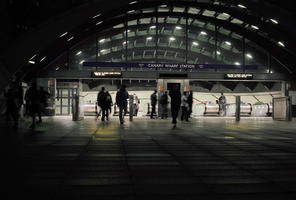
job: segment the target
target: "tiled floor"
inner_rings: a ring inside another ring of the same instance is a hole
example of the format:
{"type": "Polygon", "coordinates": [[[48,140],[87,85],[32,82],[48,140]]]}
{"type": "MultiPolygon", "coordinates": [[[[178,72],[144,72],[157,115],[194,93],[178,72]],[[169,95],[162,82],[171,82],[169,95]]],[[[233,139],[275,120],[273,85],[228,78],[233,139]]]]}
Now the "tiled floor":
{"type": "Polygon", "coordinates": [[[29,124],[24,121],[18,131],[9,128],[9,124],[1,122],[1,148],[3,155],[1,174],[4,178],[2,182],[6,186],[0,186],[9,194],[12,199],[18,195],[32,199],[146,199],[176,200],[199,199],[274,200],[296,199],[296,121],[288,122],[280,122],[265,118],[244,118],[238,123],[231,118],[202,118],[178,124],[177,128],[173,128],[169,120],[136,119],[123,125],[119,125],[118,120],[114,119],[104,124],[91,118],[76,122],[66,117],[45,118],[43,124],[33,131],[27,128],[29,124]]]}

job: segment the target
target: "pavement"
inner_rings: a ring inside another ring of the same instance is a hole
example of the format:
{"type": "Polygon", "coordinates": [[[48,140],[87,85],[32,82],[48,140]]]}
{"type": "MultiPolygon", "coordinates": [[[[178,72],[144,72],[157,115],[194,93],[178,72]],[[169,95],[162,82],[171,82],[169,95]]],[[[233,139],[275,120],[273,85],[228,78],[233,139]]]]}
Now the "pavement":
{"type": "Polygon", "coordinates": [[[179,122],[175,129],[169,120],[137,118],[132,122],[126,121],[125,125],[120,125],[117,118],[113,118],[108,122],[103,123],[90,116],[81,121],[72,122],[71,117],[47,117],[35,130],[29,129],[29,120],[23,121],[18,130],[11,128],[11,124],[1,120],[0,126],[1,130],[0,141],[2,159],[1,164],[1,196],[8,195],[4,199],[26,198],[31,199],[72,199],[133,200],[137,199],[182,200],[192,199],[239,200],[281,200],[296,199],[296,122],[274,121],[269,118],[242,118],[240,122],[235,122],[234,118],[223,118],[213,117],[193,119],[189,122],[179,122]]]}

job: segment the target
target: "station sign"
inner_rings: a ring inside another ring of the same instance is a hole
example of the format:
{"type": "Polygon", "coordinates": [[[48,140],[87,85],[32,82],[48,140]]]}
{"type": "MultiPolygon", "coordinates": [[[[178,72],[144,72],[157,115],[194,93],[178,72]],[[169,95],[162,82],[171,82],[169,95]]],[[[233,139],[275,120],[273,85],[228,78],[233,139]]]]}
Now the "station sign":
{"type": "Polygon", "coordinates": [[[225,79],[232,79],[247,80],[252,80],[253,78],[253,74],[237,73],[233,73],[231,74],[225,74],[225,79]]]}
{"type": "Polygon", "coordinates": [[[92,72],[91,75],[91,77],[96,78],[120,78],[122,77],[122,73],[120,72],[92,72]]]}
{"type": "Polygon", "coordinates": [[[256,65],[235,65],[215,64],[190,64],[170,63],[132,63],[112,62],[83,62],[83,67],[87,67],[106,68],[133,68],[154,69],[171,69],[184,70],[211,69],[220,69],[239,70],[255,70],[259,67],[256,65]]]}

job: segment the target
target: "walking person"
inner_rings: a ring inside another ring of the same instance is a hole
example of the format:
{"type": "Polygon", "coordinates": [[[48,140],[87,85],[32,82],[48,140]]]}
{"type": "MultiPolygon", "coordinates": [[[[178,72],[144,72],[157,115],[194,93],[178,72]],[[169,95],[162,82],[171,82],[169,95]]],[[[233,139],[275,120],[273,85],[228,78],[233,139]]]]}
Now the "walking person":
{"type": "Polygon", "coordinates": [[[225,116],[226,114],[226,98],[222,92],[221,95],[218,100],[219,108],[219,112],[220,116],[225,116]]]}
{"type": "Polygon", "coordinates": [[[109,117],[108,119],[109,114],[111,114],[111,110],[112,112],[111,108],[113,105],[112,97],[111,96],[109,92],[108,91],[106,92],[107,96],[107,103],[106,101],[107,107],[107,111],[106,120],[109,121],[109,117]]]}
{"type": "Polygon", "coordinates": [[[20,109],[23,103],[23,89],[19,80],[17,79],[10,84],[7,90],[4,94],[6,98],[6,119],[10,121],[10,117],[12,117],[14,123],[14,127],[18,129],[19,119],[20,114],[19,116],[20,109]]]}
{"type": "Polygon", "coordinates": [[[157,101],[157,97],[156,93],[157,95],[157,91],[156,89],[152,95],[151,93],[151,97],[150,95],[152,109],[151,112],[150,119],[155,119],[154,116],[155,113],[156,115],[156,107],[157,101]]]}
{"type": "Polygon", "coordinates": [[[46,112],[45,111],[45,109],[48,105],[48,103],[47,102],[49,97],[51,96],[50,93],[43,89],[45,88],[41,87],[40,87],[39,91],[40,99],[40,108],[38,110],[39,114],[38,112],[39,119],[38,123],[41,123],[42,121],[42,113],[46,112]]]}
{"type": "Polygon", "coordinates": [[[180,108],[181,100],[181,95],[179,87],[176,84],[175,86],[169,93],[169,95],[171,99],[171,107],[172,121],[172,125],[173,123],[175,127],[177,123],[177,120],[175,119],[177,119],[180,108]]]}
{"type": "Polygon", "coordinates": [[[188,118],[189,105],[188,102],[187,92],[183,92],[183,94],[181,98],[181,109],[182,107],[181,121],[186,120],[184,121],[189,121],[188,118]]]}
{"type": "Polygon", "coordinates": [[[32,123],[30,126],[30,128],[34,129],[36,126],[36,117],[37,113],[39,116],[39,120],[40,122],[42,121],[39,114],[40,112],[40,93],[38,89],[37,90],[37,86],[36,82],[32,82],[30,87],[27,91],[25,95],[26,104],[28,104],[29,111],[30,115],[32,118],[32,123]]]}
{"type": "Polygon", "coordinates": [[[166,90],[163,95],[162,95],[160,99],[161,111],[161,119],[166,119],[168,116],[168,94],[166,90]]]}
{"type": "Polygon", "coordinates": [[[193,93],[192,89],[189,93],[188,98],[187,96],[188,108],[188,118],[191,118],[192,111],[193,101],[193,93]]]}
{"type": "Polygon", "coordinates": [[[102,87],[100,92],[98,93],[97,100],[98,105],[101,109],[102,113],[101,121],[104,122],[106,117],[107,120],[108,118],[108,107],[109,109],[107,102],[107,96],[108,96],[107,92],[106,92],[104,87],[102,87]]]}
{"type": "Polygon", "coordinates": [[[135,93],[134,95],[133,103],[134,107],[134,116],[137,116],[139,109],[140,100],[139,99],[137,95],[135,93]]]}
{"type": "Polygon", "coordinates": [[[119,116],[120,124],[124,124],[124,115],[126,115],[127,111],[127,104],[128,104],[127,100],[129,97],[129,95],[126,89],[126,86],[124,85],[122,85],[116,95],[116,104],[119,108],[119,116]]]}

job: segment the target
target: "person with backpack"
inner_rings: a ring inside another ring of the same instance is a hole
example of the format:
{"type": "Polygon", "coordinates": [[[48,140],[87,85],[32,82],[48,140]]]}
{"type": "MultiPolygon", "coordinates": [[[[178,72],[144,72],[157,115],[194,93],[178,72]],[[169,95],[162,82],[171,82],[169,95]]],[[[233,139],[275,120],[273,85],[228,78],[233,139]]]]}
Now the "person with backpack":
{"type": "Polygon", "coordinates": [[[128,104],[127,100],[129,97],[129,95],[126,89],[126,86],[124,85],[122,85],[116,95],[116,104],[119,108],[119,116],[120,124],[124,124],[124,116],[127,112],[127,104],[128,104]]]}
{"type": "Polygon", "coordinates": [[[30,115],[32,118],[32,123],[30,126],[30,128],[34,129],[36,126],[36,113],[37,115],[38,113],[39,117],[39,122],[41,122],[41,117],[39,114],[40,112],[40,101],[41,103],[40,97],[40,93],[38,89],[37,90],[37,86],[36,82],[32,82],[30,87],[27,91],[25,95],[26,104],[28,104],[29,111],[30,115]]]}
{"type": "Polygon", "coordinates": [[[104,87],[102,87],[100,92],[98,94],[97,99],[97,103],[100,108],[101,108],[102,114],[101,121],[104,122],[106,117],[107,120],[108,118],[108,104],[107,99],[108,95],[107,92],[106,92],[104,87]]]}
{"type": "Polygon", "coordinates": [[[173,123],[175,128],[177,123],[177,118],[179,113],[181,102],[181,93],[179,87],[176,85],[171,91],[170,89],[169,95],[171,99],[171,105],[172,121],[172,125],[173,123]]]}
{"type": "Polygon", "coordinates": [[[168,94],[166,90],[163,95],[162,95],[160,99],[161,111],[161,119],[166,119],[168,116],[168,106],[167,108],[168,104],[168,94]]]}

